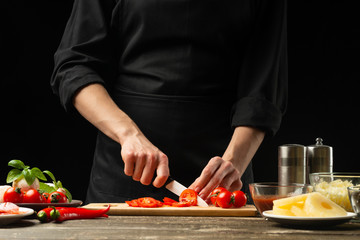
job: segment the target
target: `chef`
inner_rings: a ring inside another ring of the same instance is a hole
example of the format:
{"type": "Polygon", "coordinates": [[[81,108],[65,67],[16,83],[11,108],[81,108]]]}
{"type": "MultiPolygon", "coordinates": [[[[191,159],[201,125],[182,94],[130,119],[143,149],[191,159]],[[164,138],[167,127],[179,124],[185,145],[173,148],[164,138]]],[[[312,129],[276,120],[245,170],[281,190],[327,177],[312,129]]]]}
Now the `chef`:
{"type": "Polygon", "coordinates": [[[222,186],[232,191],[242,189],[247,192],[249,183],[253,181],[251,160],[265,138],[272,137],[279,129],[287,102],[286,4],[284,0],[273,1],[236,0],[75,0],[72,12],[67,24],[60,44],[54,58],[55,62],[51,83],[54,93],[58,95],[63,106],[69,112],[77,111],[99,129],[86,202],[122,202],[126,200],[149,196],[159,199],[170,194],[163,186],[169,176],[198,192],[200,197],[208,199],[210,193],[216,186],[222,186]]]}

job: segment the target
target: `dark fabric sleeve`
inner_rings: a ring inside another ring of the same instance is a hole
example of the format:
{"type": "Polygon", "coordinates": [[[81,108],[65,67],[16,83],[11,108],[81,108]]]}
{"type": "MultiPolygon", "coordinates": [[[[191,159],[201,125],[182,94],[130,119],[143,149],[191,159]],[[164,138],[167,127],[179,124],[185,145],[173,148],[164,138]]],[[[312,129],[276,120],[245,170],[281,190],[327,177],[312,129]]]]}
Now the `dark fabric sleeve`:
{"type": "Polygon", "coordinates": [[[72,102],[73,96],[78,90],[87,85],[93,83],[100,83],[106,85],[106,79],[110,78],[111,74],[114,70],[112,63],[114,49],[111,49],[113,45],[110,34],[110,26],[112,10],[114,5],[114,0],[75,0],[72,11],[59,46],[54,56],[54,69],[50,83],[54,93],[59,96],[61,103],[67,111],[74,109],[72,102]]]}
{"type": "Polygon", "coordinates": [[[243,126],[249,126],[256,127],[265,131],[268,137],[274,135],[278,130],[280,126],[282,118],[287,106],[287,93],[288,89],[287,76],[287,56],[286,1],[265,1],[257,2],[254,13],[254,20],[249,41],[240,71],[238,86],[238,95],[237,102],[234,104],[231,119],[232,123],[232,127],[243,126]]]}

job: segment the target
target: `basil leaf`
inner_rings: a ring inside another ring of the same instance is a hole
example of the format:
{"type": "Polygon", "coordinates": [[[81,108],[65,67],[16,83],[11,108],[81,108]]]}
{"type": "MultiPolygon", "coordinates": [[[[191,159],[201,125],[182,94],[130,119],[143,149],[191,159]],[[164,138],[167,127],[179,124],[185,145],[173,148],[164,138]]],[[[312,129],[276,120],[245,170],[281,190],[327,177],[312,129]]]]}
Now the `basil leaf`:
{"type": "Polygon", "coordinates": [[[48,185],[48,184],[41,182],[40,183],[39,190],[40,188],[40,190],[45,192],[50,193],[56,190],[55,189],[55,188],[51,186],[48,185]]]}
{"type": "Polygon", "coordinates": [[[13,182],[14,181],[20,177],[22,176],[22,171],[18,169],[13,169],[10,171],[9,172],[7,176],[6,182],[9,183],[13,182]]]}
{"type": "Polygon", "coordinates": [[[9,166],[22,170],[26,168],[25,164],[20,160],[14,160],[16,159],[9,161],[8,166],[9,166]]]}
{"type": "Polygon", "coordinates": [[[36,177],[39,179],[43,180],[44,181],[48,180],[47,179],[43,173],[39,168],[35,167],[31,169],[31,173],[36,177]]]}
{"type": "Polygon", "coordinates": [[[34,182],[36,177],[34,176],[36,175],[33,175],[30,169],[25,169],[21,172],[23,172],[25,179],[29,186],[34,182]]]}
{"type": "Polygon", "coordinates": [[[63,186],[61,182],[59,181],[58,180],[56,184],[57,188],[63,188],[63,186]]]}
{"type": "Polygon", "coordinates": [[[54,176],[50,171],[46,170],[42,172],[45,173],[53,180],[54,183],[56,180],[54,176]]]}
{"type": "Polygon", "coordinates": [[[65,188],[63,188],[66,192],[66,194],[65,194],[68,199],[69,203],[72,201],[72,196],[70,192],[65,188]]]}

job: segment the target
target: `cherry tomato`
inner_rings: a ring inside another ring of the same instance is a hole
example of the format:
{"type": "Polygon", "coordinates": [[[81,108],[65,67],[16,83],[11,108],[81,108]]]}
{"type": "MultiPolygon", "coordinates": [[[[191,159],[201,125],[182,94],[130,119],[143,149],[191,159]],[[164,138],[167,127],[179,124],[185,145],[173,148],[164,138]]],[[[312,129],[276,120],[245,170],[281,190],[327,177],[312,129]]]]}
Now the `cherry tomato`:
{"type": "Polygon", "coordinates": [[[227,190],[223,187],[218,187],[216,188],[212,191],[210,195],[210,199],[213,205],[218,206],[216,203],[216,199],[218,195],[222,190],[227,190]]]}
{"type": "Polygon", "coordinates": [[[186,203],[187,203],[191,206],[196,206],[197,204],[197,192],[191,189],[186,189],[181,193],[179,198],[179,202],[186,203]]]}
{"type": "Polygon", "coordinates": [[[230,208],[232,206],[233,200],[232,196],[232,192],[231,192],[227,190],[222,190],[218,195],[216,199],[216,203],[219,207],[226,208],[230,208]]]}
{"type": "Polygon", "coordinates": [[[43,202],[42,195],[35,189],[30,189],[24,193],[23,200],[24,203],[41,203],[43,202]]]}
{"type": "Polygon", "coordinates": [[[243,192],[239,190],[238,191],[234,191],[233,194],[233,206],[237,208],[239,208],[245,206],[246,202],[247,202],[247,198],[244,192],[243,192]]]}
{"type": "Polygon", "coordinates": [[[4,202],[21,203],[23,202],[23,193],[22,193],[20,188],[10,187],[5,192],[3,198],[4,202]]]}
{"type": "Polygon", "coordinates": [[[50,194],[46,192],[45,192],[41,194],[43,199],[43,203],[47,203],[48,199],[50,196],[50,194]]]}
{"type": "Polygon", "coordinates": [[[67,198],[65,194],[61,192],[57,191],[55,191],[51,193],[50,194],[48,198],[47,203],[67,203],[67,198]]]}

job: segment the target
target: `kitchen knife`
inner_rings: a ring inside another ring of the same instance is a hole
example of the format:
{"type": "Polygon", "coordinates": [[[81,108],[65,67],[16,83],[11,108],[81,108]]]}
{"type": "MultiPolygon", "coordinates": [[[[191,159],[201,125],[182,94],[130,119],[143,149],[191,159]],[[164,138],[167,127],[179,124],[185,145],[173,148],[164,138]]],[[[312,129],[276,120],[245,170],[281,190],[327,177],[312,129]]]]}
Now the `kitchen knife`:
{"type": "MultiPolygon", "coordinates": [[[[166,180],[165,186],[168,190],[179,196],[183,191],[187,189],[186,187],[170,177],[168,177],[167,182],[166,180]]],[[[208,205],[203,199],[198,196],[197,197],[197,202],[198,206],[204,207],[208,207],[208,205]]]]}

